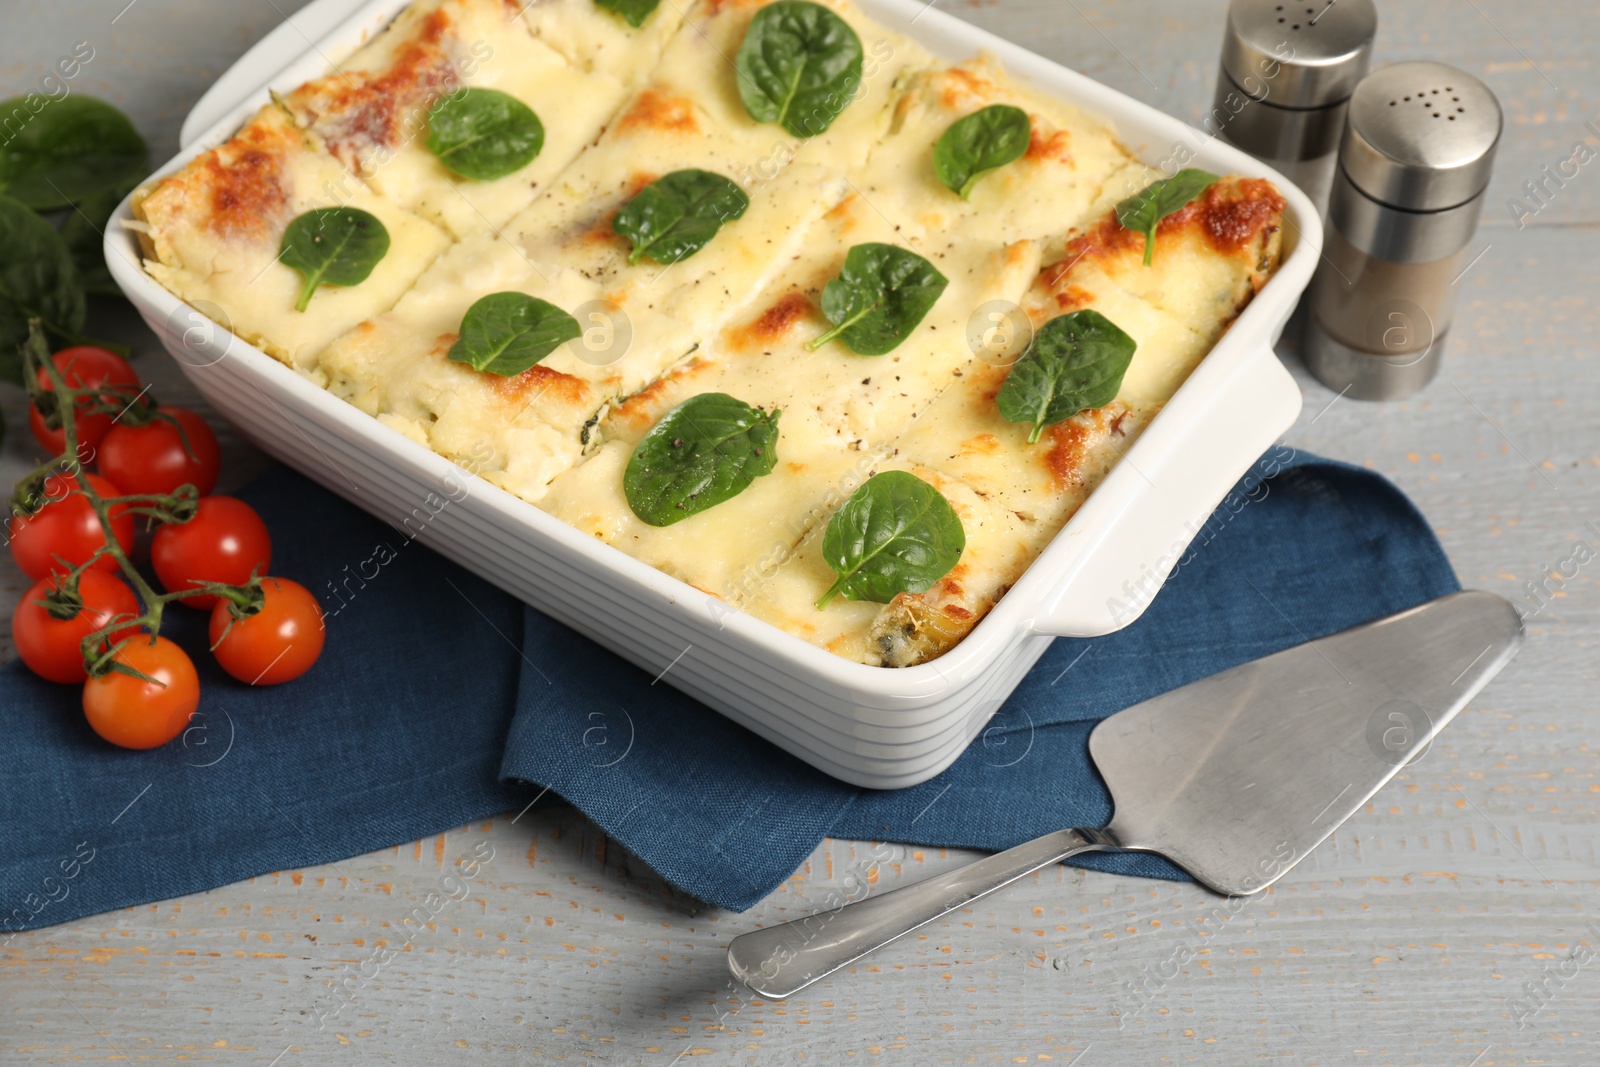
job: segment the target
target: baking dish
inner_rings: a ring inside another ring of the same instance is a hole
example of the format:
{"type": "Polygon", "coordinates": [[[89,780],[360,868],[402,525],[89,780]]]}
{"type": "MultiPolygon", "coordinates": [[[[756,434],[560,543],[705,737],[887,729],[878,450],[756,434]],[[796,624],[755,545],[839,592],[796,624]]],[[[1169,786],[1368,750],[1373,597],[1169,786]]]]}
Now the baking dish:
{"type": "MultiPolygon", "coordinates": [[[[1266,176],[1278,185],[1288,203],[1281,268],[1062,531],[993,610],[952,650],[932,662],[893,670],[850,662],[753,618],[572,528],[351,407],[231,333],[219,309],[186,305],[144,274],[126,200],[107,229],[105,252],[114,278],[208,402],[259,447],[445,555],[831,775],[868,788],[897,788],[924,782],[954,761],[1057,635],[1097,636],[1133,622],[1228,489],[1296,418],[1301,393],[1271,350],[1319,258],[1322,230],[1305,194],[1255,160],[1153,109],[914,0],[858,0],[864,12],[942,56],[959,60],[987,48],[1019,79],[1110,120],[1137,155],[1151,163],[1266,176]]],[[[329,56],[345,55],[400,11],[409,0],[369,0],[294,57],[263,47],[245,59],[263,75],[256,89],[226,109],[157,175],[179,169],[198,153],[226,139],[268,96],[325,72],[329,56]]],[[[328,26],[341,0],[324,0],[313,7],[328,26]]],[[[224,76],[230,85],[258,84],[249,70],[224,76]]],[[[308,42],[279,32],[276,44],[308,42]]]]}

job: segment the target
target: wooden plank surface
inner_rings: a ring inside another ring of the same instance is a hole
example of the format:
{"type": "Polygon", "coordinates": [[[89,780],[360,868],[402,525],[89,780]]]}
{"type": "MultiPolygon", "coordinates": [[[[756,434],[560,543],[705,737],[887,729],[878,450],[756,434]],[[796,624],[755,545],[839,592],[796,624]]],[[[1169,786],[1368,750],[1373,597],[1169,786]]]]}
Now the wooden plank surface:
{"type": "MultiPolygon", "coordinates": [[[[967,1063],[1418,1065],[1592,1064],[1600,1059],[1600,719],[1596,719],[1600,601],[1591,562],[1532,618],[1523,656],[1370,806],[1264,897],[1228,903],[1193,887],[1055,869],[962,913],[812,992],[776,1006],[741,998],[726,978],[724,943],[741,930],[802,915],[867,872],[879,890],[970,858],[963,854],[830,840],[768,901],[744,916],[696,908],[570,811],[501,818],[402,847],[21,935],[0,950],[0,1064],[118,1059],[273,1064],[421,1061],[452,1055],[474,1062],[967,1063]],[[462,899],[407,939],[401,923],[473,848],[494,851],[462,899]],[[394,961],[343,986],[377,948],[404,945],[394,961]]],[[[1599,164],[1589,164],[1520,229],[1506,201],[1581,140],[1593,147],[1600,13],[1589,3],[1418,0],[1384,4],[1377,61],[1438,57],[1481,74],[1501,96],[1509,120],[1500,159],[1441,379],[1413,401],[1376,407],[1338,399],[1300,372],[1307,406],[1290,444],[1365,464],[1396,479],[1433,521],[1465,583],[1516,598],[1584,542],[1600,548],[1600,455],[1599,164]]],[[[54,2],[12,0],[0,40],[0,89],[22,92],[79,39],[98,50],[75,87],[125,106],[164,159],[190,102],[247,46],[296,6],[291,0],[54,2]]],[[[1082,0],[942,0],[938,5],[1187,119],[1209,107],[1223,0],[1088,3],[1082,0]]],[[[122,324],[146,351],[141,367],[173,399],[190,396],[135,322],[122,324]]],[[[14,479],[27,452],[15,432],[0,456],[0,477],[14,479]]],[[[0,561],[0,605],[8,610],[22,585],[9,560],[0,561]]],[[[260,462],[229,442],[236,478],[260,462]]],[[[22,411],[10,389],[0,399],[13,428],[22,411]]]]}

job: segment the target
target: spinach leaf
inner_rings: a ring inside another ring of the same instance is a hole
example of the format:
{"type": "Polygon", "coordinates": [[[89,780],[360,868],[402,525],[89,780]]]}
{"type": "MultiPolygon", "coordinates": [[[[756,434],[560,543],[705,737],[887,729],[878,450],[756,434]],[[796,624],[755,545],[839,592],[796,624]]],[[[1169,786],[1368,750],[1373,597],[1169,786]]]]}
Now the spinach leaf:
{"type": "Polygon", "coordinates": [[[538,116],[517,98],[496,90],[470,87],[457,90],[441,98],[430,111],[428,147],[444,166],[462,177],[482,181],[498,179],[521,169],[538,156],[543,147],[545,130],[538,116]]]}
{"type": "Polygon", "coordinates": [[[86,197],[67,212],[60,231],[78,268],[84,289],[89,294],[119,297],[123,294],[113,280],[105,261],[104,234],[114,209],[135,185],[136,181],[123,185],[112,186],[86,197]]]}
{"type": "Polygon", "coordinates": [[[669,526],[739,495],[758,477],[768,474],[777,462],[778,410],[768,414],[724,393],[710,393],[693,396],[668,412],[636,446],[624,474],[623,487],[631,509],[644,522],[657,527],[669,526]]]}
{"type": "Polygon", "coordinates": [[[863,56],[861,41],[853,29],[833,11],[808,0],[779,0],[760,10],[753,18],[738,51],[735,63],[739,93],[748,113],[758,122],[779,124],[794,137],[807,138],[824,132],[851,102],[862,82],[863,56]]]}
{"type": "Polygon", "coordinates": [[[806,345],[813,351],[838,337],[857,355],[875,356],[887,353],[902,343],[932,308],[949,282],[929,261],[911,251],[890,244],[870,243],[853,246],[846,256],[840,275],[825,284],[821,304],[824,315],[835,327],[806,345]]]}
{"type": "Polygon", "coordinates": [[[38,317],[52,332],[74,339],[84,327],[86,308],[80,277],[65,241],[53,226],[21,202],[0,193],[0,319],[0,349],[4,378],[21,384],[21,364],[11,356],[28,335],[28,319],[38,317]]]}
{"type": "Polygon", "coordinates": [[[1210,185],[1219,180],[1216,175],[1198,169],[1186,168],[1167,178],[1155,181],[1140,192],[1119,202],[1115,209],[1119,223],[1125,228],[1146,235],[1143,264],[1149,266],[1152,262],[1156,231],[1161,220],[1183,208],[1210,185]]]}
{"type": "Polygon", "coordinates": [[[541,361],[559,346],[581,335],[581,328],[573,316],[546,301],[518,292],[510,291],[491,294],[479,299],[469,308],[462,321],[457,340],[448,353],[448,359],[500,376],[512,376],[522,373],[541,361]]]}
{"type": "Polygon", "coordinates": [[[1001,415],[1010,422],[1033,423],[1028,442],[1036,443],[1046,425],[1056,424],[1084,410],[1103,406],[1114,400],[1136,348],[1136,341],[1096,310],[1083,310],[1056,317],[1038,331],[1028,348],[1014,364],[996,398],[1001,415]]]}
{"type": "Polygon", "coordinates": [[[305,282],[296,304],[296,311],[304,311],[317,288],[325,284],[351,286],[365,280],[389,250],[390,238],[380,219],[363,210],[346,207],[312,209],[295,218],[285,230],[280,247],[279,261],[301,273],[305,282]]]}
{"type": "Polygon", "coordinates": [[[1011,105],[991,105],[964,117],[947,128],[934,147],[935,170],[941,182],[965,199],[969,199],[978,180],[986,174],[1021,157],[1027,151],[1031,138],[1031,122],[1026,112],[1011,105]]]}
{"type": "Polygon", "coordinates": [[[125,115],[111,105],[91,97],[72,95],[49,102],[33,114],[21,98],[0,102],[0,118],[4,118],[9,139],[0,148],[0,189],[32,209],[43,211],[62,209],[112,187],[131,188],[148,170],[148,147],[125,115]],[[12,133],[11,119],[23,114],[21,127],[12,133]]]}
{"type": "Polygon", "coordinates": [[[921,593],[954,568],[965,547],[964,527],[952,506],[934,486],[904,471],[887,471],[871,477],[834,513],[823,536],[822,556],[839,577],[818,602],[819,609],[840,593],[847,599],[887,603],[900,593],[921,593]]]}
{"type": "Polygon", "coordinates": [[[621,16],[631,27],[638,28],[659,5],[660,0],[595,0],[597,6],[611,11],[621,16]]]}
{"type": "Polygon", "coordinates": [[[749,206],[749,198],[735,182],[721,175],[694,168],[672,172],[645,186],[612,220],[613,231],[634,243],[628,260],[631,265],[646,255],[661,265],[672,264],[695,254],[713,238],[725,221],[739,219],[749,206]]]}

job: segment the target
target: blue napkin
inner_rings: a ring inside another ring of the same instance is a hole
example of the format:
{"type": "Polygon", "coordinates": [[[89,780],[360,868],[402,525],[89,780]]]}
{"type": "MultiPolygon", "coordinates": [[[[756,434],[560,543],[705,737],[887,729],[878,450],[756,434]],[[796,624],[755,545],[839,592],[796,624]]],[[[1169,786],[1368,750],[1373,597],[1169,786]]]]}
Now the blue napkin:
{"type": "MultiPolygon", "coordinates": [[[[1259,656],[1452,592],[1459,584],[1424,519],[1391,483],[1371,471],[1278,449],[1257,465],[1213,517],[1144,617],[1120,633],[1091,640],[1058,640],[966,753],[947,772],[920,786],[888,793],[858,789],[831,779],[513,599],[291,472],[278,468],[242,494],[260,510],[274,537],[274,569],[316,590],[330,614],[324,657],[300,682],[258,691],[229,680],[208,660],[200,615],[175,610],[169,634],[192,651],[202,678],[202,708],[182,738],[145,754],[115,750],[92,735],[78,709],[78,689],[40,681],[14,663],[0,677],[0,934],[214,887],[278,869],[327,862],[423,837],[496,813],[564,798],[677,887],[702,900],[738,911],[752,906],[791,873],[826,835],[926,845],[998,849],[1067,825],[1103,825],[1110,800],[1087,755],[1086,738],[1095,721],[1132,703],[1259,656]]],[[[1085,856],[1073,863],[1165,879],[1185,876],[1158,856],[1085,856]]]]}

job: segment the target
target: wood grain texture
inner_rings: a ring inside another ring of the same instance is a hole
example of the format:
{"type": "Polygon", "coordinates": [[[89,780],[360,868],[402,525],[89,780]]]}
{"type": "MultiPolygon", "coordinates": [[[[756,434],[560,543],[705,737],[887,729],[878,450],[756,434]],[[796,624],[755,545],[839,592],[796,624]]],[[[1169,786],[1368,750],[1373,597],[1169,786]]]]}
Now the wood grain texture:
{"type": "MultiPolygon", "coordinates": [[[[0,951],[0,1063],[118,1059],[254,1064],[422,1062],[446,1056],[476,1063],[968,1063],[1414,1065],[1594,1064],[1600,1049],[1600,750],[1596,746],[1600,563],[1589,564],[1532,617],[1522,657],[1358,817],[1262,898],[1228,902],[1192,887],[1056,869],[940,923],[806,995],[777,1005],[750,1001],[730,984],[722,958],[727,939],[750,927],[803,916],[880,855],[869,844],[830,840],[772,897],[745,916],[697,909],[569,810],[504,817],[412,845],[21,935],[0,951]],[[401,922],[475,844],[494,848],[467,896],[407,940],[401,922]],[[341,985],[377,948],[403,946],[396,959],[341,994],[341,985]]],[[[1599,136],[1583,128],[1600,93],[1600,15],[1592,4],[1418,0],[1384,4],[1377,61],[1440,57],[1483,75],[1503,100],[1509,121],[1499,165],[1441,378],[1416,399],[1381,407],[1337,399],[1297,368],[1307,404],[1291,444],[1370,466],[1399,482],[1431,519],[1466,584],[1521,599],[1525,583],[1550,574],[1581,540],[1600,547],[1600,367],[1595,227],[1600,221],[1600,163],[1587,167],[1520,229],[1504,203],[1528,180],[1599,136]]],[[[71,42],[89,37],[100,51],[78,87],[125,105],[163,157],[189,104],[234,56],[295,5],[141,0],[110,25],[126,0],[88,5],[19,4],[0,46],[5,91],[21,91],[71,42]]],[[[1209,108],[1223,1],[941,0],[947,9],[1184,118],[1209,108]]],[[[872,875],[879,890],[968,859],[967,855],[899,847],[872,875]]],[[[173,399],[193,399],[161,357],[147,350],[141,368],[173,399]]],[[[29,449],[14,432],[0,457],[0,477],[14,479],[29,449]]],[[[0,562],[0,604],[8,608],[21,588],[8,560],[0,562]]],[[[5,417],[19,425],[15,391],[1,391],[5,417]]],[[[151,338],[126,322],[125,334],[150,351],[151,338]]],[[[232,442],[235,472],[253,460],[232,442]]]]}

